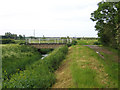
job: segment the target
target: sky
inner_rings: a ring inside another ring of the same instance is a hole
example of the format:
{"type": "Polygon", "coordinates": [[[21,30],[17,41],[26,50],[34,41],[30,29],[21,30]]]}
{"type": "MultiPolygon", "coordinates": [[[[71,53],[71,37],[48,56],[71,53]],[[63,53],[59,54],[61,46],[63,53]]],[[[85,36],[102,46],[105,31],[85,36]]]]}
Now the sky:
{"type": "Polygon", "coordinates": [[[9,32],[20,35],[19,34],[27,36],[33,36],[34,34],[34,29],[35,31],[35,36],[40,37],[41,37],[44,35],[46,37],[64,37],[68,36],[73,37],[97,37],[97,32],[94,27],[96,23],[91,20],[90,19],[91,13],[97,9],[98,8],[97,3],[98,3],[102,0],[0,0],[0,35],[4,35],[6,31],[7,32],[9,32]]]}

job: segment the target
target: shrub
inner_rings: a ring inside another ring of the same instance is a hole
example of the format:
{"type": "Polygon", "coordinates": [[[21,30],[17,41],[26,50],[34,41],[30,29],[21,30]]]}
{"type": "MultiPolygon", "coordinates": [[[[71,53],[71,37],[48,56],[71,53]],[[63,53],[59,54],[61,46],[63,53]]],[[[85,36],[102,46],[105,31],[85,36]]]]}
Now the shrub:
{"type": "Polygon", "coordinates": [[[38,50],[41,54],[45,54],[50,52],[54,49],[46,49],[42,48],[44,49],[38,49],[38,50]]]}
{"type": "Polygon", "coordinates": [[[76,45],[77,43],[77,41],[75,40],[73,40],[72,43],[67,43],[68,48],[69,47],[73,45],[76,45]]]}
{"type": "Polygon", "coordinates": [[[94,42],[94,45],[101,45],[101,43],[99,42],[94,42]]]}
{"type": "Polygon", "coordinates": [[[12,39],[3,39],[1,40],[0,41],[1,42],[3,43],[1,44],[7,44],[14,43],[16,42],[12,39]]]}
{"type": "Polygon", "coordinates": [[[56,49],[51,53],[50,53],[48,57],[47,57],[42,60],[41,59],[37,61],[31,65],[26,68],[26,69],[27,70],[21,71],[20,72],[13,75],[12,75],[10,80],[7,80],[3,82],[3,88],[47,88],[51,87],[52,84],[55,83],[55,77],[53,71],[57,69],[60,63],[65,57],[66,53],[67,55],[68,47],[66,46],[62,47],[56,49]]]}
{"type": "Polygon", "coordinates": [[[29,46],[23,45],[19,46],[21,45],[7,45],[3,47],[2,48],[2,67],[3,75],[2,75],[4,79],[10,78],[10,75],[15,73],[19,70],[17,69],[22,70],[24,70],[26,65],[30,65],[31,64],[35,61],[39,60],[42,56],[41,55],[37,50],[38,49],[33,48],[29,46]]]}
{"type": "Polygon", "coordinates": [[[72,45],[76,45],[77,43],[76,39],[75,41],[74,39],[72,42],[72,45]]]}
{"type": "Polygon", "coordinates": [[[41,63],[42,64],[39,64],[36,68],[32,69],[25,70],[20,72],[21,73],[17,73],[13,75],[9,82],[4,82],[3,84],[3,88],[42,88],[49,87],[55,82],[55,78],[54,74],[49,71],[48,67],[41,63]]]}
{"type": "Polygon", "coordinates": [[[73,45],[70,43],[67,44],[68,48],[69,47],[73,45]]]}
{"type": "Polygon", "coordinates": [[[45,63],[48,67],[50,70],[51,72],[52,70],[52,72],[58,68],[60,63],[65,57],[68,51],[68,47],[66,46],[58,48],[57,49],[53,51],[55,52],[50,53],[50,55],[45,58],[44,59],[45,63]]]}
{"type": "Polygon", "coordinates": [[[22,45],[26,44],[25,40],[15,40],[15,43],[21,45],[22,45]]]}

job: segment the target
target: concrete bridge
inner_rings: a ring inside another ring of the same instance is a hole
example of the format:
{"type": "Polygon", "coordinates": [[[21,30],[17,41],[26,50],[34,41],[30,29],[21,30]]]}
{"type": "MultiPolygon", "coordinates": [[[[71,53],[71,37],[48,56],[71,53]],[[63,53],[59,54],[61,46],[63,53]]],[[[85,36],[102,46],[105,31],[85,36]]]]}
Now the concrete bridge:
{"type": "Polygon", "coordinates": [[[66,45],[66,43],[40,43],[42,44],[36,43],[29,43],[31,44],[27,44],[34,47],[38,49],[45,48],[47,49],[48,48],[54,49],[59,47],[62,46],[66,45]]]}
{"type": "Polygon", "coordinates": [[[71,43],[72,41],[72,39],[27,39],[26,42],[26,44],[34,47],[38,49],[45,48],[47,49],[48,48],[54,49],[59,47],[62,46],[66,45],[67,43],[71,43]]]}

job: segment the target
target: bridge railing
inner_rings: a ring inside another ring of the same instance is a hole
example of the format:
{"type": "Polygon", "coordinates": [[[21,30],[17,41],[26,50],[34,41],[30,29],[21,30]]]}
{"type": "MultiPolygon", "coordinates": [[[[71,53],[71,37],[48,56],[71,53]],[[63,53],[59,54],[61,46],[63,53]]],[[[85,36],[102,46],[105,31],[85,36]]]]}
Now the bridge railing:
{"type": "Polygon", "coordinates": [[[62,43],[67,44],[68,43],[72,43],[72,39],[60,39],[56,38],[52,39],[50,38],[44,39],[38,38],[40,39],[26,39],[26,44],[27,44],[31,43],[29,44],[34,43],[40,43],[38,44],[47,43],[62,43]]]}

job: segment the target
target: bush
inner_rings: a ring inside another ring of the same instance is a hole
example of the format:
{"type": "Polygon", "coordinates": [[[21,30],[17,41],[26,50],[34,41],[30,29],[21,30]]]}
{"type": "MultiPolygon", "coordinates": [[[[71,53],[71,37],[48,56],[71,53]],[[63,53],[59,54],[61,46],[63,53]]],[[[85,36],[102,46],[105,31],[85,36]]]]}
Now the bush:
{"type": "Polygon", "coordinates": [[[38,50],[34,48],[29,46],[23,45],[19,46],[21,45],[5,45],[7,46],[3,46],[2,49],[2,67],[3,75],[2,75],[4,79],[10,78],[10,75],[15,73],[19,70],[17,69],[21,70],[24,70],[26,65],[29,65],[38,60],[42,57],[41,54],[37,51],[38,50]]]}
{"type": "Polygon", "coordinates": [[[101,45],[101,43],[99,42],[94,42],[94,45],[101,45]]]}
{"type": "Polygon", "coordinates": [[[42,48],[44,49],[38,49],[38,51],[42,54],[50,53],[50,52],[54,50],[52,49],[46,49],[42,48]]]}
{"type": "Polygon", "coordinates": [[[55,82],[55,78],[54,74],[49,71],[48,67],[41,63],[42,64],[37,65],[37,67],[33,69],[30,69],[22,71],[19,73],[14,74],[10,80],[9,82],[4,82],[3,84],[3,88],[44,88],[49,87],[55,82]]]}
{"type": "Polygon", "coordinates": [[[72,42],[72,45],[76,45],[77,43],[76,39],[75,41],[74,39],[72,42]]]}
{"type": "Polygon", "coordinates": [[[67,46],[69,47],[73,45],[76,45],[77,43],[77,41],[76,40],[72,40],[72,43],[68,43],[67,46]]]}
{"type": "Polygon", "coordinates": [[[27,67],[26,70],[20,72],[13,75],[12,75],[10,80],[7,80],[3,82],[3,88],[48,88],[52,86],[53,83],[54,85],[55,81],[55,77],[53,71],[57,69],[60,63],[65,57],[66,53],[67,55],[68,47],[66,46],[62,47],[56,49],[51,53],[50,53],[48,57],[47,57],[42,60],[41,59],[37,61],[33,64],[32,65],[27,67]]]}
{"type": "Polygon", "coordinates": [[[70,43],[67,44],[68,48],[69,47],[73,45],[70,43]]]}
{"type": "Polygon", "coordinates": [[[15,40],[15,43],[21,45],[25,45],[26,44],[25,40],[15,40]]]}
{"type": "Polygon", "coordinates": [[[16,42],[12,39],[3,39],[1,40],[0,41],[1,42],[3,43],[1,44],[9,44],[14,43],[16,42]]]}
{"type": "Polygon", "coordinates": [[[50,55],[45,58],[44,59],[45,63],[48,67],[50,70],[51,72],[52,70],[52,72],[58,68],[60,63],[65,57],[68,51],[68,47],[66,46],[58,48],[54,51],[55,52],[50,53],[50,55]]]}

